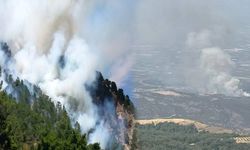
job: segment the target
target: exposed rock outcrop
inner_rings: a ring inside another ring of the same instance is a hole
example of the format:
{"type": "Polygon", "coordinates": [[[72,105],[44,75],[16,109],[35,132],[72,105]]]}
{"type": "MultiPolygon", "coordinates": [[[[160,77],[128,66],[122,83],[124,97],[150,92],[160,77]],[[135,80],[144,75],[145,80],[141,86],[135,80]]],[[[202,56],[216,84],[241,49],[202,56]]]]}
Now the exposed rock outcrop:
{"type": "Polygon", "coordinates": [[[97,72],[96,78],[96,82],[92,85],[95,85],[88,88],[91,93],[91,94],[93,101],[101,111],[99,111],[100,115],[104,117],[108,125],[110,125],[110,131],[119,145],[120,144],[122,145],[123,149],[130,149],[130,146],[132,142],[134,118],[135,114],[134,113],[134,106],[128,95],[124,95],[123,91],[122,89],[118,89],[116,83],[107,79],[104,79],[101,73],[97,72]],[[109,111],[102,109],[105,109],[107,104],[113,106],[114,110],[114,114],[109,111]]]}

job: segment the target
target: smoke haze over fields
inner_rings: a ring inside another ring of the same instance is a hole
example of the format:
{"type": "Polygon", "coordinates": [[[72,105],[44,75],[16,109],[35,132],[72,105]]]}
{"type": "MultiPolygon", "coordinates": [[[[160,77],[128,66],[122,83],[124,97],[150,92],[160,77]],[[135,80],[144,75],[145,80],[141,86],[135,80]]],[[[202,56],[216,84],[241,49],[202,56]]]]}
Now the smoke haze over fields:
{"type": "Polygon", "coordinates": [[[162,0],[156,1],[150,0],[138,1],[136,13],[133,49],[135,60],[132,70],[134,82],[134,98],[137,105],[137,117],[141,119],[162,118],[185,118],[197,120],[211,125],[215,125],[228,128],[239,131],[248,131],[249,125],[250,85],[250,31],[249,10],[250,2],[246,0],[213,0],[209,1],[199,0],[189,0],[191,1],[179,0],[174,1],[168,0],[162,0]]]}
{"type": "MultiPolygon", "coordinates": [[[[246,19],[249,12],[249,2],[245,0],[238,1],[228,0],[230,1],[220,0],[205,1],[193,0],[189,1],[179,0],[175,1],[165,0],[161,0],[156,2],[152,0],[140,1],[136,10],[134,48],[136,55],[148,55],[145,58],[151,57],[152,61],[151,65],[157,66],[162,70],[158,78],[164,81],[165,87],[172,87],[181,88],[185,87],[195,92],[206,94],[223,94],[233,96],[248,96],[249,88],[245,91],[241,87],[242,85],[240,80],[237,76],[243,76],[236,70],[243,69],[238,66],[246,60],[243,53],[249,54],[249,48],[247,45],[249,42],[249,23],[246,19]],[[152,60],[158,59],[157,62],[152,60]]],[[[135,68],[140,68],[141,56],[135,68]]],[[[149,72],[156,71],[154,69],[149,72]]]]}

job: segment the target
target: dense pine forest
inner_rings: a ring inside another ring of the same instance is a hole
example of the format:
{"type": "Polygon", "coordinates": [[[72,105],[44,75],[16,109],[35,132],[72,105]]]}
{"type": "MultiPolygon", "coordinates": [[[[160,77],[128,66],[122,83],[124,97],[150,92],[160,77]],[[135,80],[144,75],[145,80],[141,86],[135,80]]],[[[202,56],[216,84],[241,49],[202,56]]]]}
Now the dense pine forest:
{"type": "MultiPolygon", "coordinates": [[[[31,93],[23,82],[18,79],[15,82],[10,75],[9,79],[11,83],[11,87],[15,94],[11,96],[5,91],[0,91],[0,149],[53,149],[64,150],[62,149],[96,150],[100,149],[99,144],[87,144],[87,140],[86,135],[81,134],[80,126],[77,121],[73,126],[65,108],[59,102],[55,105],[48,96],[45,95],[41,92],[37,92],[31,93]]],[[[40,90],[38,89],[32,89],[35,90],[40,90]]]]}

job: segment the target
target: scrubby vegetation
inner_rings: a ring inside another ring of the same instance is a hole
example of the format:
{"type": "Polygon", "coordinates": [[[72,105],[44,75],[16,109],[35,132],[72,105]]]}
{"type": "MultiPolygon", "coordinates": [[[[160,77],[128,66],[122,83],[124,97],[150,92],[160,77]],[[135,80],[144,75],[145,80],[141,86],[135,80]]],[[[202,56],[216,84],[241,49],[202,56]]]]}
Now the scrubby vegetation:
{"type": "Polygon", "coordinates": [[[49,97],[39,92],[34,95],[32,95],[22,81],[19,80],[19,79],[11,83],[13,88],[15,88],[15,95],[10,96],[4,91],[0,91],[0,149],[53,149],[64,150],[62,149],[96,150],[100,149],[99,144],[91,144],[87,145],[86,135],[81,135],[80,126],[76,121],[74,128],[71,124],[70,119],[64,107],[60,103],[54,104],[49,97]],[[14,98],[18,94],[18,100],[14,98]]]}
{"type": "Polygon", "coordinates": [[[194,125],[183,126],[172,123],[161,123],[156,125],[151,124],[145,125],[136,125],[135,130],[133,141],[133,149],[148,150],[205,150],[250,150],[250,144],[237,144],[233,138],[240,135],[233,134],[217,134],[205,132],[199,132],[194,125]]]}

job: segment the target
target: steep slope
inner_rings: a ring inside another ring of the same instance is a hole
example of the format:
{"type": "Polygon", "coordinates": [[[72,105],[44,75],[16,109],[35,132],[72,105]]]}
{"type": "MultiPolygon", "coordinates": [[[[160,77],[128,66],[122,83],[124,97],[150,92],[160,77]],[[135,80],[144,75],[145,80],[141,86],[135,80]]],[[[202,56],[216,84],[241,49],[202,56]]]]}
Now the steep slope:
{"type": "MultiPolygon", "coordinates": [[[[93,101],[97,106],[99,109],[99,114],[104,118],[105,122],[105,123],[109,125],[110,132],[112,133],[112,137],[117,143],[121,143],[122,144],[124,149],[130,149],[131,142],[133,129],[134,117],[134,108],[133,104],[129,98],[129,96],[124,94],[122,89],[117,89],[116,83],[103,78],[102,74],[99,72],[97,72],[97,77],[96,81],[93,86],[88,88],[91,92],[91,95],[93,99],[93,101]]],[[[119,146],[117,147],[113,147],[114,146],[113,144],[112,149],[119,148],[119,146]]]]}
{"type": "MultiPolygon", "coordinates": [[[[61,105],[68,114],[71,124],[79,123],[82,134],[86,134],[86,140],[90,143],[100,142],[101,148],[112,149],[128,149],[131,142],[132,134],[131,135],[134,116],[134,107],[128,95],[124,95],[123,90],[117,88],[116,83],[103,78],[102,74],[98,71],[94,76],[97,78],[93,81],[89,81],[89,83],[78,83],[75,85],[82,85],[76,89],[68,89],[71,91],[65,91],[68,93],[54,93],[53,87],[51,92],[47,89],[41,89],[39,84],[33,84],[26,80],[19,79],[11,70],[8,65],[10,61],[13,61],[13,57],[11,51],[6,43],[1,43],[0,51],[7,59],[2,62],[3,66],[0,66],[0,81],[2,90],[4,91],[19,103],[24,103],[33,107],[37,99],[43,95],[52,101],[56,106],[62,97],[61,105]],[[52,94],[51,99],[45,94],[52,94]],[[90,101],[89,103],[88,96],[90,95],[90,101]],[[94,114],[87,114],[88,111],[94,114]],[[85,112],[85,108],[90,110],[85,112]]],[[[67,61],[62,58],[58,60],[59,73],[64,68],[63,64],[67,61]]],[[[65,81],[59,74],[56,80],[65,81]]],[[[62,89],[69,85],[65,85],[57,88],[62,89]]],[[[74,85],[69,87],[74,88],[74,85]]]]}
{"type": "Polygon", "coordinates": [[[9,88],[13,89],[8,95],[6,91],[0,91],[0,149],[22,149],[27,150],[32,149],[36,150],[37,149],[81,149],[96,150],[100,149],[99,144],[93,144],[87,145],[87,140],[86,135],[81,134],[80,126],[78,122],[71,122],[68,114],[64,106],[59,102],[55,105],[48,96],[45,95],[40,92],[31,93],[28,88],[23,82],[24,81],[17,80],[9,81],[9,88]]]}

